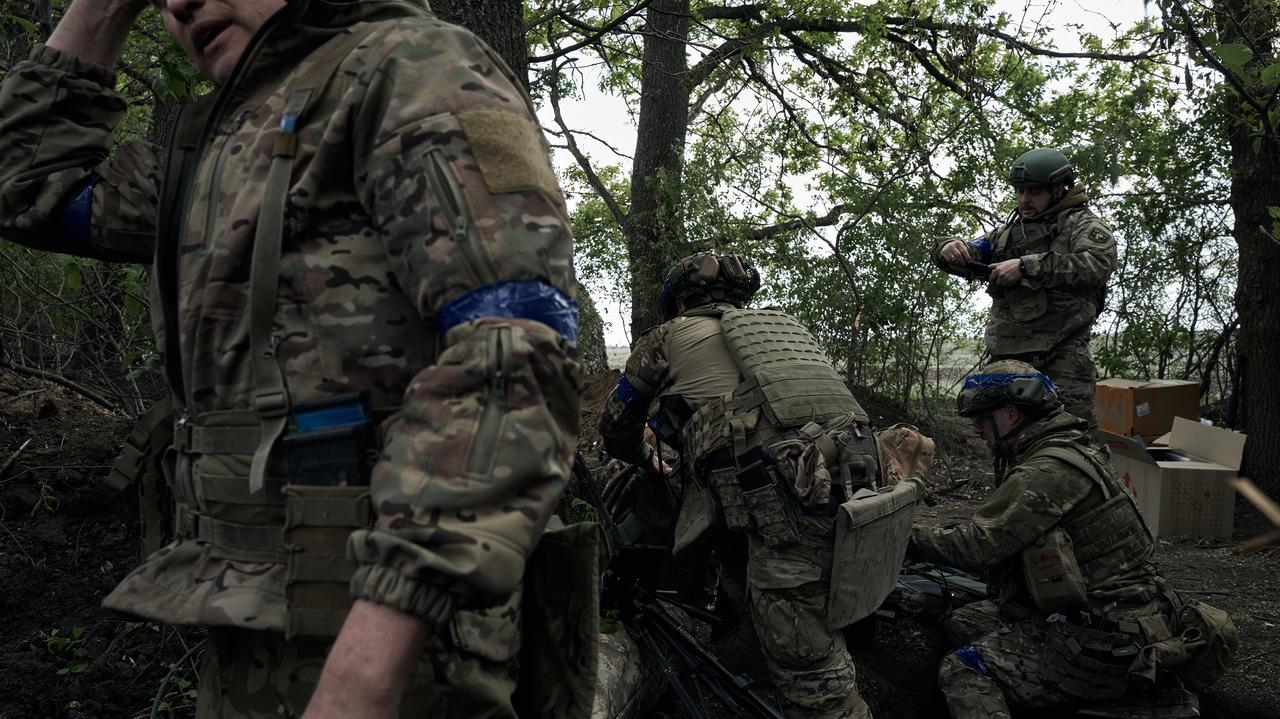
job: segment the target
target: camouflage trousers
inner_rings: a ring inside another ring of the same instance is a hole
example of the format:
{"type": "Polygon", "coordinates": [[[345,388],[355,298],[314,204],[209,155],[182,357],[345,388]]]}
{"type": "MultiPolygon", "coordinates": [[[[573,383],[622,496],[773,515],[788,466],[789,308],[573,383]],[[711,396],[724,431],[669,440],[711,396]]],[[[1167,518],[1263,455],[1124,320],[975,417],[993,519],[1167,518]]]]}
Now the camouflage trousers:
{"type": "Polygon", "coordinates": [[[939,683],[954,719],[1010,718],[1010,706],[1031,707],[1071,707],[1087,701],[1119,699],[1130,686],[1129,669],[1132,657],[1115,657],[1110,649],[1134,645],[1130,635],[1100,632],[1060,623],[1051,624],[1014,608],[1003,611],[995,602],[985,601],[962,607],[949,617],[944,628],[949,639],[962,646],[945,656],[938,673],[939,683]]]}
{"type": "Polygon", "coordinates": [[[828,629],[826,609],[834,541],[834,521],[830,519],[801,517],[801,541],[774,548],[763,547],[758,537],[751,537],[748,553],[746,585],[747,599],[756,634],[773,682],[785,701],[784,714],[790,719],[871,719],[870,710],[857,691],[855,669],[841,630],[828,629]]]}
{"type": "Polygon", "coordinates": [[[1079,418],[1087,420],[1091,429],[1096,429],[1097,423],[1094,406],[1094,397],[1097,375],[1089,344],[1090,334],[1087,330],[1082,336],[1068,338],[1046,352],[1011,355],[993,355],[991,360],[1012,359],[1027,362],[1049,377],[1058,388],[1058,394],[1067,412],[1079,418]]]}
{"type": "MultiPolygon", "coordinates": [[[[519,626],[510,617],[511,606],[518,607],[518,591],[515,603],[480,612],[462,612],[420,658],[401,703],[400,718],[493,719],[516,719],[513,698],[518,676],[519,626]],[[509,637],[517,637],[513,647],[509,637]]],[[[327,639],[285,641],[280,633],[216,627],[209,629],[209,636],[200,669],[196,719],[292,719],[302,715],[318,680],[332,641],[327,639]]]]}

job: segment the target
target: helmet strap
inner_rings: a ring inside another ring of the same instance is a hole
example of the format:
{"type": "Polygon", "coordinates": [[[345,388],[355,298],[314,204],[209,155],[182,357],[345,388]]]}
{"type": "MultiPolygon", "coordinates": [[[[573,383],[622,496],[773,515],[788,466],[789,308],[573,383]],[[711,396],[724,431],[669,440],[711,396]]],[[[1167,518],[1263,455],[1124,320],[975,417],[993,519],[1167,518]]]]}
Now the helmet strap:
{"type": "Polygon", "coordinates": [[[1013,446],[1012,440],[1016,439],[1021,432],[1032,424],[1041,419],[1041,415],[1035,415],[1018,408],[1022,415],[1022,419],[1005,433],[1001,433],[994,417],[994,410],[990,415],[995,439],[993,451],[997,456],[1008,456],[1012,454],[1013,446]]]}

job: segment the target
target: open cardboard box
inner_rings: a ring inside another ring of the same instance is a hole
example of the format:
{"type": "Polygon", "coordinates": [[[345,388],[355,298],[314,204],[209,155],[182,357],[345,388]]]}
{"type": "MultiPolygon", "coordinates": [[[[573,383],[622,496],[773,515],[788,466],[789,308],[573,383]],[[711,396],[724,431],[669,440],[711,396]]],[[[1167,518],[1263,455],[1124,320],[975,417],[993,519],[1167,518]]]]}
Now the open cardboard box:
{"type": "Polygon", "coordinates": [[[1200,396],[1199,382],[1179,380],[1149,380],[1105,379],[1097,382],[1095,392],[1095,411],[1100,429],[1120,435],[1151,438],[1170,431],[1176,416],[1198,421],[1200,396]]]}
{"type": "Polygon", "coordinates": [[[1166,446],[1146,446],[1141,439],[1108,432],[1101,433],[1111,450],[1112,459],[1123,486],[1134,498],[1154,536],[1207,536],[1230,539],[1232,534],[1235,490],[1232,480],[1238,475],[1246,435],[1179,417],[1174,419],[1166,446]]]}

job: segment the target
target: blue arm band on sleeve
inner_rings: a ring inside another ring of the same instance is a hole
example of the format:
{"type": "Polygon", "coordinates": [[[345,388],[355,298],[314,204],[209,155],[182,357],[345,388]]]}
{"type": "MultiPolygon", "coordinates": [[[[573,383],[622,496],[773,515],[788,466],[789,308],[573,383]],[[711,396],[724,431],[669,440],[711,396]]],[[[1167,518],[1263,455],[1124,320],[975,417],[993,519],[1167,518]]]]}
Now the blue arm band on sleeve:
{"type": "Polygon", "coordinates": [[[79,189],[64,202],[52,219],[56,232],[52,244],[43,248],[52,251],[83,255],[89,251],[91,238],[90,228],[92,213],[92,198],[96,175],[91,174],[79,189]]]}
{"type": "Polygon", "coordinates": [[[964,645],[952,653],[966,666],[978,672],[984,676],[990,677],[992,675],[990,669],[981,656],[977,649],[971,645],[964,645]]]}
{"type": "Polygon", "coordinates": [[[993,249],[990,241],[985,236],[981,236],[972,240],[967,243],[978,252],[981,262],[986,263],[990,263],[992,259],[993,249]]]}
{"type": "Polygon", "coordinates": [[[567,340],[575,343],[578,338],[578,304],[564,292],[548,283],[540,280],[501,282],[480,287],[458,296],[442,308],[438,315],[439,333],[443,336],[456,326],[470,321],[491,317],[534,320],[550,327],[567,340]]]}
{"type": "Polygon", "coordinates": [[[619,379],[614,391],[618,398],[621,402],[625,410],[630,411],[637,402],[641,402],[641,409],[647,409],[649,403],[651,398],[646,394],[639,391],[625,375],[619,379]]]}

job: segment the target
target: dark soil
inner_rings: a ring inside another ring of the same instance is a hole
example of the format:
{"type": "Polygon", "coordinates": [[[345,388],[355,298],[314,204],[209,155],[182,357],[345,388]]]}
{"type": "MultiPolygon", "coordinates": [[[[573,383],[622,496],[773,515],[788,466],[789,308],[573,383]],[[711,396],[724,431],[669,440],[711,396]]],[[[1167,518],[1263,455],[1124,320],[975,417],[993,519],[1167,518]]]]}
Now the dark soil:
{"type": "MultiPolygon", "coordinates": [[[[117,493],[101,484],[131,423],[60,387],[0,372],[0,467],[13,457],[13,462],[0,473],[0,719],[119,719],[146,715],[168,667],[185,653],[177,631],[132,621],[103,610],[98,603],[141,558],[136,496],[117,493]]],[[[173,673],[167,704],[176,707],[191,703],[181,693],[191,674],[189,667],[173,673]]]]}
{"type": "MultiPolygon", "coordinates": [[[[0,467],[30,438],[8,469],[0,470],[0,719],[127,719],[146,716],[167,675],[160,717],[192,717],[189,690],[194,656],[177,665],[199,635],[132,621],[99,608],[100,600],[141,557],[135,496],[115,493],[101,484],[130,423],[59,387],[0,372],[0,467]]],[[[1190,539],[1161,540],[1157,556],[1164,574],[1182,590],[1231,612],[1243,640],[1235,664],[1225,677],[1201,698],[1204,717],[1280,718],[1280,607],[1280,576],[1275,567],[1276,551],[1241,555],[1236,543],[1264,532],[1267,522],[1241,503],[1233,543],[1190,539]]],[[[853,649],[861,690],[878,718],[946,717],[934,676],[944,649],[937,627],[905,621],[880,623],[871,642],[853,649]]],[[[991,468],[984,446],[954,417],[916,423],[936,440],[938,449],[933,480],[942,491],[942,503],[921,513],[925,521],[952,522],[967,516],[989,492],[991,468]]],[[[584,388],[582,446],[593,455],[600,446],[595,427],[603,399],[616,383],[616,372],[588,376],[584,388]]],[[[878,427],[916,419],[880,398],[860,392],[858,396],[878,427]]],[[[677,716],[672,703],[665,715],[677,716]]]]}

